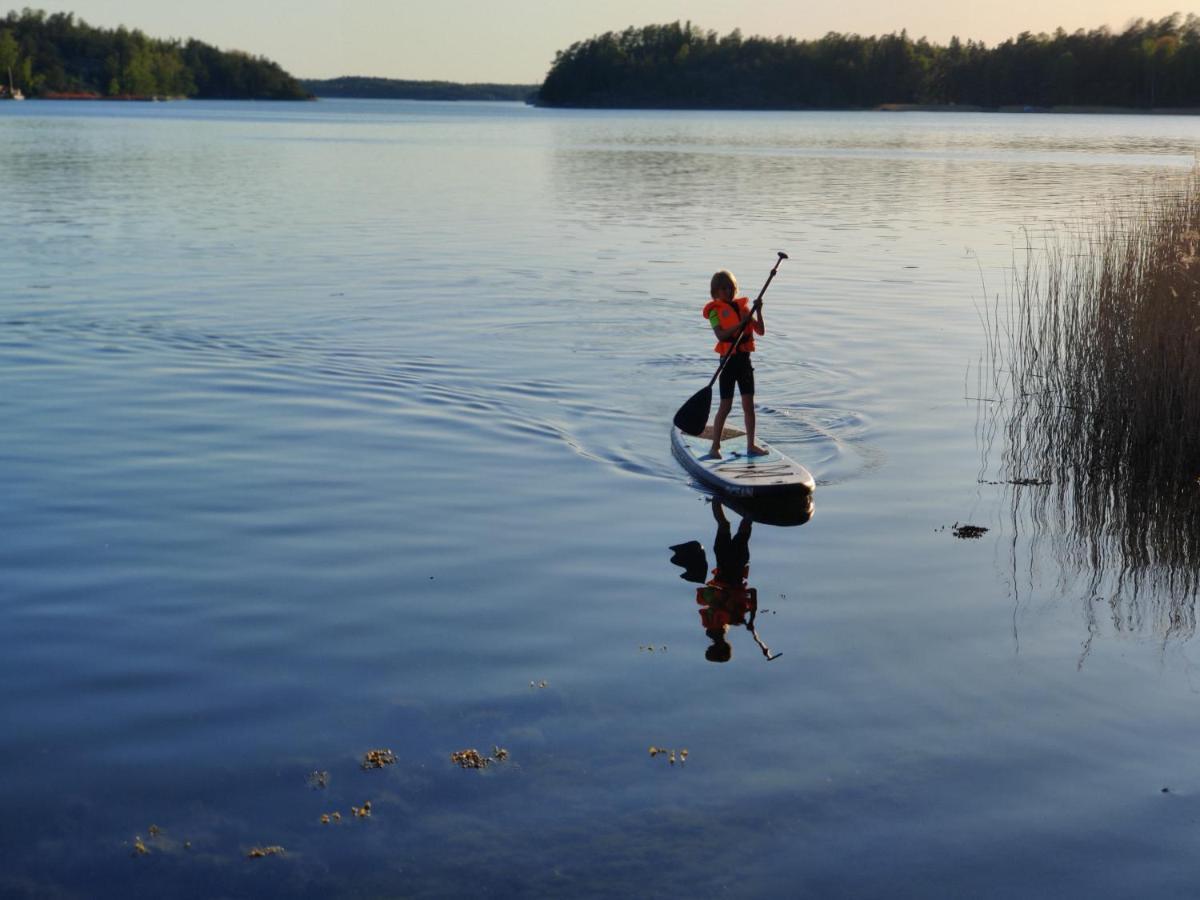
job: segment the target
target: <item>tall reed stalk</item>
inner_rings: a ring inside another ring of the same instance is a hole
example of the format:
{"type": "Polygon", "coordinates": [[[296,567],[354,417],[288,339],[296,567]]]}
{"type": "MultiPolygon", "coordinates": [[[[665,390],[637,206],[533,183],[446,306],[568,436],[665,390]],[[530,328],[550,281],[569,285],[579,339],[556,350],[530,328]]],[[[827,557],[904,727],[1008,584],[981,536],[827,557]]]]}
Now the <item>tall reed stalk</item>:
{"type": "Polygon", "coordinates": [[[1134,603],[1148,587],[1169,597],[1160,625],[1168,634],[1195,631],[1194,598],[1200,583],[1200,190],[1200,178],[1195,173],[1180,183],[1162,184],[1148,196],[1111,209],[1094,230],[1070,238],[1054,232],[1017,267],[1006,299],[985,312],[993,393],[1004,401],[996,406],[1004,447],[1001,464],[1004,480],[1014,485],[1014,500],[1026,506],[1036,529],[1053,539],[1065,562],[1090,576],[1096,587],[1115,573],[1114,591],[1134,603]]]}

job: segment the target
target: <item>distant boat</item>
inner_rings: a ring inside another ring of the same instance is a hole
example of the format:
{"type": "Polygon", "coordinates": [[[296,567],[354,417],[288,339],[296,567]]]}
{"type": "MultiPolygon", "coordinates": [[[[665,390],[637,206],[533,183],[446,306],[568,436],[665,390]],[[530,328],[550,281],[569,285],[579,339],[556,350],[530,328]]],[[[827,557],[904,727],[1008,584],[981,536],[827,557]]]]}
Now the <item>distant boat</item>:
{"type": "Polygon", "coordinates": [[[23,94],[19,89],[13,89],[11,99],[15,101],[21,101],[26,99],[23,94]]]}

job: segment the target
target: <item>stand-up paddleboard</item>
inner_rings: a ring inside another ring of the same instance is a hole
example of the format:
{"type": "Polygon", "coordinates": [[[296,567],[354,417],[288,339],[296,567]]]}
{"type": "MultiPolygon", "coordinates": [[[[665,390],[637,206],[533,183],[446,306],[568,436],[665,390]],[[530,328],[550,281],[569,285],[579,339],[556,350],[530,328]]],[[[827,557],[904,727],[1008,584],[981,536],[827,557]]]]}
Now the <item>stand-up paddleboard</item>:
{"type": "Polygon", "coordinates": [[[709,424],[699,436],[687,435],[677,427],[672,428],[672,449],[685,468],[703,484],[724,495],[747,500],[777,498],[813,492],[815,480],[806,468],[760,440],[758,445],[769,452],[762,456],[748,456],[745,432],[730,428],[724,428],[721,444],[721,456],[717,458],[707,456],[712,442],[712,430],[709,424]]]}

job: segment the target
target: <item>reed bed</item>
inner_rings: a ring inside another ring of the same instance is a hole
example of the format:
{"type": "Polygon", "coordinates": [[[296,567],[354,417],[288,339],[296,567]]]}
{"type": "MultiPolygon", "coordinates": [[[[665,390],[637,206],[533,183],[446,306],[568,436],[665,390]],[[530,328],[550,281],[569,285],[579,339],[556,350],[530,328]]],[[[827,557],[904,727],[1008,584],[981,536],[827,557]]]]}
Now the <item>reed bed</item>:
{"type": "Polygon", "coordinates": [[[1088,575],[1093,591],[1105,584],[1116,602],[1114,615],[1129,628],[1141,628],[1151,613],[1165,634],[1195,633],[1194,599],[1200,584],[1200,184],[1195,172],[1184,179],[1161,183],[1145,196],[1107,209],[1095,226],[1077,232],[1053,231],[1028,248],[1005,297],[983,311],[990,357],[983,371],[990,373],[995,435],[1002,438],[1001,479],[1013,487],[1014,512],[1023,507],[1038,534],[1052,537],[1063,563],[1088,575]],[[1148,589],[1165,602],[1146,603],[1148,589]]]}

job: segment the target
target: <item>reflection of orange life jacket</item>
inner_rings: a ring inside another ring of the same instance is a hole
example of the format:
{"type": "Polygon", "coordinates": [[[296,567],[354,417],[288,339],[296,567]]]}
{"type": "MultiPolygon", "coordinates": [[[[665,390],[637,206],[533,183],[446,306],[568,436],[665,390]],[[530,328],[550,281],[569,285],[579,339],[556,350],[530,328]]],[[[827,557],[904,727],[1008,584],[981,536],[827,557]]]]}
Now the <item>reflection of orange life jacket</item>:
{"type": "MultiPolygon", "coordinates": [[[[725,300],[711,300],[703,309],[703,315],[712,325],[714,313],[717,320],[715,324],[723,329],[736,327],[741,317],[750,310],[749,299],[743,296],[734,299],[733,303],[737,305],[737,309],[725,300]]],[[[737,346],[737,352],[751,352],[755,351],[754,336],[754,321],[748,321],[743,335],[737,346]]],[[[715,352],[723,355],[733,346],[731,341],[719,341],[714,348],[715,352]]]]}
{"type": "Polygon", "coordinates": [[[756,596],[743,582],[736,586],[727,586],[713,580],[707,586],[696,588],[696,601],[702,608],[699,612],[703,627],[707,630],[727,625],[745,625],[747,615],[756,611],[756,596]]]}
{"type": "Polygon", "coordinates": [[[747,563],[743,567],[740,573],[740,577],[737,582],[727,577],[719,567],[712,569],[712,578],[707,583],[708,585],[724,589],[745,589],[746,583],[748,579],[750,567],[747,563]]]}

